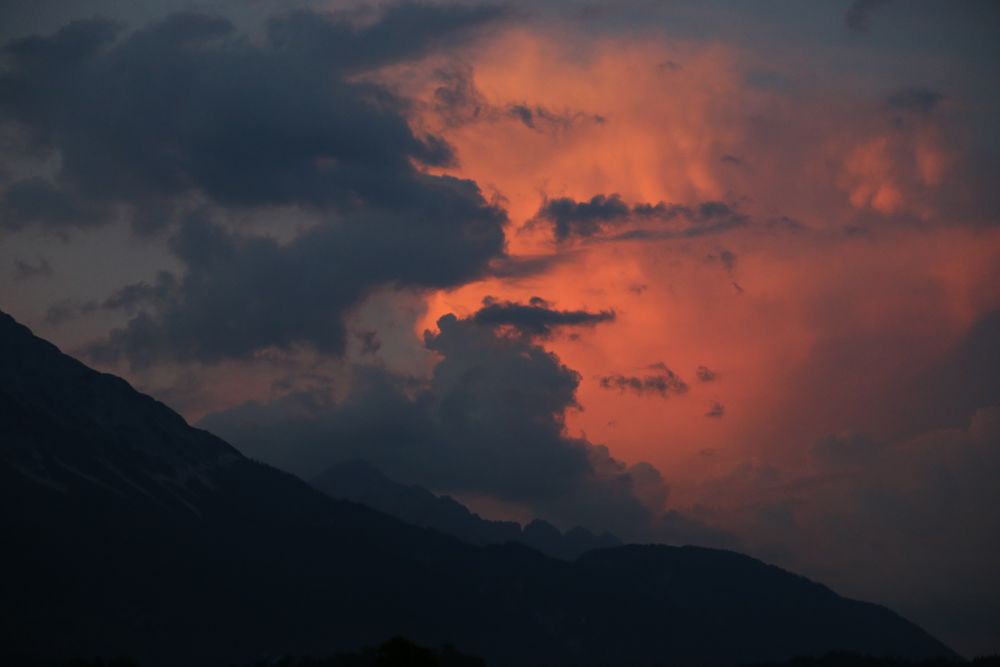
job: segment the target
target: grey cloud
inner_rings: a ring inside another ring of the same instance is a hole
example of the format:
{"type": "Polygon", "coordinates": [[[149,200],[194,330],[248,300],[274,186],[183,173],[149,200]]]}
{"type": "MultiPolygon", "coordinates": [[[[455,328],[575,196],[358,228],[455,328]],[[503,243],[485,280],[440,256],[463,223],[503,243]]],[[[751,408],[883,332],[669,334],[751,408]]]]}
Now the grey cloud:
{"type": "Polygon", "coordinates": [[[475,183],[443,177],[431,179],[426,189],[436,196],[405,212],[384,211],[355,214],[360,217],[314,227],[285,245],[272,238],[242,235],[205,220],[187,221],[171,239],[172,251],[186,265],[186,272],[164,299],[139,312],[124,328],[114,330],[106,341],[95,344],[89,352],[97,359],[107,361],[125,357],[136,367],[162,360],[214,362],[229,358],[241,358],[267,346],[285,349],[304,343],[324,353],[342,355],[346,344],[345,314],[377,285],[400,285],[436,288],[462,283],[484,273],[489,259],[502,253],[504,212],[485,205],[475,183]]]}
{"type": "Polygon", "coordinates": [[[537,515],[567,526],[581,524],[597,530],[609,530],[627,539],[679,541],[691,532],[671,534],[670,529],[681,524],[670,520],[660,525],[669,490],[658,470],[645,462],[630,466],[613,458],[605,448],[565,432],[564,413],[575,406],[579,375],[528,338],[504,336],[472,320],[448,315],[439,320],[439,334],[426,333],[425,345],[441,356],[429,382],[412,381],[373,367],[357,367],[352,390],[342,401],[293,394],[267,405],[249,404],[207,417],[201,424],[231,440],[249,454],[304,475],[313,475],[335,461],[365,458],[394,478],[417,483],[440,492],[485,494],[504,501],[525,504],[537,515]]]}
{"type": "Polygon", "coordinates": [[[622,392],[629,391],[642,395],[647,394],[657,394],[663,397],[673,394],[683,394],[687,392],[689,386],[678,375],[664,364],[658,363],[649,367],[655,373],[638,376],[615,374],[604,376],[599,379],[600,385],[606,389],[617,389],[622,392]]]}
{"type": "MultiPolygon", "coordinates": [[[[395,4],[360,24],[346,14],[297,11],[272,18],[262,39],[244,37],[226,18],[194,13],[177,14],[126,34],[116,23],[99,19],[75,22],[50,35],[16,39],[2,47],[8,66],[0,72],[0,119],[17,124],[39,155],[56,155],[60,166],[52,178],[16,181],[0,195],[0,224],[16,229],[35,222],[54,229],[95,225],[125,215],[137,228],[167,230],[171,250],[186,270],[183,275],[166,274],[157,286],[130,285],[106,301],[78,305],[77,314],[97,308],[120,309],[134,317],[90,349],[96,359],[127,358],[135,367],[163,360],[212,362],[249,355],[258,349],[306,344],[333,355],[345,351],[344,314],[378,286],[446,288],[479,276],[504,255],[504,210],[486,201],[474,182],[425,174],[419,165],[447,165],[455,159],[449,146],[440,138],[415,134],[407,121],[408,103],[375,84],[358,82],[354,74],[452,45],[503,17],[504,11],[483,5],[395,4]],[[274,212],[278,206],[308,211],[317,223],[288,242],[235,230],[240,211],[274,212]]],[[[64,307],[52,313],[58,319],[75,311],[64,307]]]]}
{"type": "Polygon", "coordinates": [[[612,321],[616,318],[613,310],[605,310],[594,312],[581,310],[567,311],[553,309],[548,302],[538,297],[533,297],[527,305],[508,301],[500,301],[487,297],[484,301],[483,307],[474,314],[473,319],[478,324],[488,326],[509,326],[527,335],[549,337],[555,327],[590,327],[599,323],[612,321]]]}
{"type": "Polygon", "coordinates": [[[225,18],[191,13],[175,15],[127,34],[114,22],[98,19],[75,22],[50,35],[11,40],[2,48],[9,65],[0,75],[0,118],[16,124],[30,136],[36,152],[58,153],[61,166],[52,180],[15,182],[2,197],[3,224],[14,228],[35,221],[54,226],[94,224],[106,220],[110,209],[117,206],[129,212],[180,205],[184,197],[199,196],[224,207],[294,205],[353,210],[375,201],[385,208],[403,209],[426,196],[426,179],[414,168],[413,161],[440,166],[454,160],[450,149],[439,137],[415,135],[405,119],[406,103],[378,86],[347,80],[352,73],[406,58],[420,56],[500,17],[502,12],[484,6],[395,4],[372,24],[359,28],[342,15],[298,12],[270,19],[266,41],[259,44],[241,36],[225,18]]]}
{"type": "Polygon", "coordinates": [[[618,194],[605,195],[597,194],[588,201],[578,201],[568,198],[547,199],[535,216],[534,222],[549,224],[557,241],[562,242],[574,237],[584,238],[603,237],[620,240],[650,238],[673,238],[690,237],[716,233],[743,225],[747,222],[747,217],[723,202],[708,201],[692,206],[659,202],[655,204],[640,203],[630,206],[624,202],[618,194]],[[609,237],[605,236],[614,229],[651,222],[671,223],[676,221],[686,222],[688,226],[679,228],[635,227],[609,237]]]}

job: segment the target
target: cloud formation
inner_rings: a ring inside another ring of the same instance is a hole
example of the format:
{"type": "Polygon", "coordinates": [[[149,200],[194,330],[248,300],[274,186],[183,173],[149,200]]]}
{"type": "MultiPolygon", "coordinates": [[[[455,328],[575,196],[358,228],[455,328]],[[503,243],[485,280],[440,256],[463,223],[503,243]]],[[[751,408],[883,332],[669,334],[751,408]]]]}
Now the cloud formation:
{"type": "Polygon", "coordinates": [[[593,312],[582,310],[567,311],[554,309],[545,299],[535,296],[526,304],[498,300],[491,297],[486,297],[481,308],[473,314],[473,320],[478,324],[488,326],[503,326],[510,327],[526,335],[547,338],[552,334],[554,329],[564,327],[592,327],[599,323],[613,321],[616,313],[612,310],[593,312]]]}
{"type": "Polygon", "coordinates": [[[747,218],[723,202],[707,201],[693,207],[677,204],[655,203],[637,203],[629,207],[618,194],[605,195],[597,194],[588,201],[577,201],[570,198],[559,198],[547,200],[541,207],[536,215],[536,220],[549,224],[557,241],[562,242],[574,237],[581,238],[595,237],[629,224],[646,222],[669,223],[679,220],[686,222],[691,226],[678,229],[636,228],[617,234],[616,239],[676,236],[694,236],[722,231],[745,224],[747,218]]]}
{"type": "Polygon", "coordinates": [[[639,376],[631,376],[616,374],[604,376],[599,379],[601,386],[606,389],[617,389],[622,392],[629,391],[640,395],[651,394],[657,394],[662,397],[666,397],[671,394],[683,394],[687,392],[688,386],[675,372],[662,363],[657,363],[648,367],[656,373],[639,376]]]}
{"type": "Polygon", "coordinates": [[[505,336],[471,318],[448,315],[438,321],[439,332],[425,334],[425,345],[441,356],[428,383],[413,382],[374,367],[357,367],[354,388],[343,400],[335,402],[326,394],[293,394],[270,404],[249,404],[208,416],[201,425],[227,438],[249,454],[304,475],[315,475],[332,462],[365,458],[390,475],[448,493],[482,495],[529,508],[532,513],[567,527],[579,524],[598,530],[608,530],[627,539],[676,541],[694,539],[717,544],[728,538],[692,519],[664,512],[670,490],[657,469],[646,462],[628,465],[614,458],[606,447],[567,434],[565,413],[578,407],[575,394],[581,377],[529,338],[505,336]]]}
{"type": "Polygon", "coordinates": [[[485,205],[474,183],[443,177],[435,181],[433,196],[403,212],[387,211],[359,213],[357,218],[316,226],[285,245],[273,238],[240,234],[203,219],[183,223],[171,240],[171,250],[187,269],[182,277],[168,279],[174,288],[104,340],[90,347],[96,359],[108,361],[124,358],[137,367],[164,360],[212,362],[249,356],[256,350],[271,347],[286,349],[305,343],[324,353],[342,355],[348,335],[344,315],[377,285],[445,287],[472,279],[483,272],[489,259],[502,252],[504,212],[485,205]]]}
{"type": "Polygon", "coordinates": [[[13,181],[0,197],[0,224],[13,229],[36,223],[48,228],[97,225],[123,215],[138,229],[168,228],[170,248],[186,272],[168,277],[170,289],[140,303],[141,284],[124,288],[125,301],[104,303],[134,316],[91,349],[96,360],[128,359],[135,367],[163,360],[212,362],[248,356],[258,349],[306,344],[335,355],[345,350],[345,313],[377,286],[446,287],[473,279],[504,254],[505,211],[485,199],[474,181],[426,174],[421,167],[452,164],[453,152],[440,137],[415,133],[406,117],[406,104],[386,89],[352,78],[361,71],[418,56],[464,38],[503,15],[500,10],[485,6],[403,4],[390,6],[373,22],[357,25],[345,15],[299,11],[270,18],[261,44],[242,35],[224,17],[181,13],[126,34],[114,21],[96,19],[74,22],[50,35],[15,39],[2,48],[10,64],[0,75],[0,117],[15,124],[27,137],[26,150],[36,155],[58,155],[59,167],[51,179],[32,177],[13,181]],[[232,228],[242,210],[274,211],[276,206],[308,210],[319,220],[289,242],[232,228]]]}

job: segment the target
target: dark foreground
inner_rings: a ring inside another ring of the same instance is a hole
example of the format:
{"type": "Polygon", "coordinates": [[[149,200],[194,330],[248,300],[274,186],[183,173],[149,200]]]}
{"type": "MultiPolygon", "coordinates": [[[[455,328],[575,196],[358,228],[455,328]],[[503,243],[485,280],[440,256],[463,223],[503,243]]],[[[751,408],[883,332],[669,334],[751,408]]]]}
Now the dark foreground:
{"type": "MultiPolygon", "coordinates": [[[[375,647],[368,647],[356,653],[342,653],[328,658],[298,657],[284,657],[229,667],[486,667],[486,662],[478,657],[463,653],[449,645],[436,649],[431,649],[397,636],[375,647]]],[[[1000,667],[1000,655],[979,657],[969,661],[959,661],[940,658],[924,660],[906,660],[840,652],[818,657],[802,657],[782,662],[752,663],[743,667],[956,667],[966,665],[973,667],[1000,667]]],[[[16,659],[5,664],[15,667],[141,667],[138,663],[127,658],[106,659],[72,659],[56,663],[16,659]]]]}

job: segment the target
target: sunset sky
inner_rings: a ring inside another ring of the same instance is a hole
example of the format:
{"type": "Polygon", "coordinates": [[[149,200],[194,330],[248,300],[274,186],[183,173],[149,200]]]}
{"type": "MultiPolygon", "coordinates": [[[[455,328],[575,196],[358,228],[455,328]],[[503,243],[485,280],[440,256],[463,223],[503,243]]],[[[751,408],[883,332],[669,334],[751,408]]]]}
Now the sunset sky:
{"type": "Polygon", "coordinates": [[[840,593],[889,605],[967,655],[1000,652],[1000,56],[1000,5],[990,1],[659,2],[364,3],[325,1],[7,0],[0,10],[0,307],[86,363],[123,377],[254,457],[310,479],[334,462],[364,457],[394,479],[453,495],[485,516],[610,531],[629,541],[703,544],[742,551],[823,582],[840,593]]]}

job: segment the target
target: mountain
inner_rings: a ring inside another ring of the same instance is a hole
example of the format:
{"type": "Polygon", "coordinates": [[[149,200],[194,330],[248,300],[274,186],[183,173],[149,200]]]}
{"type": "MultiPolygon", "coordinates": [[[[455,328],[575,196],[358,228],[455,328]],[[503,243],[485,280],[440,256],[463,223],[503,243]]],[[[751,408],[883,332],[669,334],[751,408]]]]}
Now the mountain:
{"type": "Polygon", "coordinates": [[[331,496],[357,502],[418,526],[434,529],[473,544],[481,545],[517,542],[557,558],[572,559],[594,549],[621,546],[620,540],[611,534],[596,535],[583,527],[576,527],[564,533],[545,521],[537,519],[524,526],[512,521],[498,521],[483,519],[449,496],[438,496],[420,486],[397,483],[387,477],[371,464],[362,460],[352,460],[333,465],[311,481],[313,486],[331,496]]]}
{"type": "Polygon", "coordinates": [[[569,563],[519,545],[475,546],[348,501],[333,499],[292,476],[246,458],[212,434],[189,427],[179,415],[116,377],[92,371],[0,312],[0,598],[0,660],[15,665],[19,657],[131,655],[146,665],[223,665],[288,654],[328,655],[402,635],[429,646],[450,643],[495,665],[568,664],[720,664],[778,659],[838,650],[909,657],[955,654],[921,630],[883,607],[842,598],[821,585],[736,553],[688,547],[630,546],[592,551],[569,563]]]}

